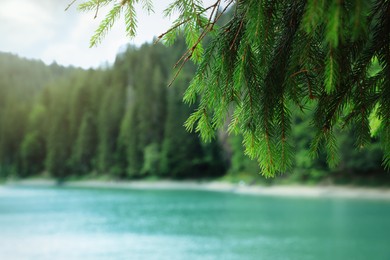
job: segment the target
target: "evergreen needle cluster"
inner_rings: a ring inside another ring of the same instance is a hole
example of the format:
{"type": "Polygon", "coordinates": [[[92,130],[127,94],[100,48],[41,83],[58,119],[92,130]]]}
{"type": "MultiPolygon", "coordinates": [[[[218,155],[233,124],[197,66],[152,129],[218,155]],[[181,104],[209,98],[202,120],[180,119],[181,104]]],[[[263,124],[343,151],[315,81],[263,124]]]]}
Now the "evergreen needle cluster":
{"type": "MultiPolygon", "coordinates": [[[[291,110],[296,109],[305,110],[307,106],[314,107],[313,125],[317,132],[311,144],[312,155],[316,155],[321,148],[327,152],[327,160],[330,165],[336,165],[339,157],[335,129],[348,126],[354,129],[357,148],[368,145],[373,133],[380,139],[384,153],[383,164],[387,169],[390,165],[390,0],[229,0],[225,1],[217,0],[210,6],[205,6],[201,0],[173,0],[164,13],[169,16],[178,12],[178,17],[172,28],[159,37],[171,44],[179,33],[184,33],[188,50],[178,62],[179,67],[190,59],[198,63],[198,70],[185,94],[184,101],[191,104],[199,100],[198,108],[188,119],[185,126],[200,133],[204,140],[212,139],[216,130],[228,124],[229,131],[242,134],[246,153],[257,160],[264,176],[273,176],[278,172],[286,171],[292,164],[294,148],[291,143],[291,110]],[[231,13],[231,19],[218,28],[217,23],[226,12],[231,13]]],[[[80,5],[81,10],[97,10],[99,5],[111,3],[113,7],[92,38],[91,45],[97,45],[118,17],[120,10],[127,8],[126,23],[129,36],[135,35],[136,22],[133,6],[140,1],[148,10],[152,9],[150,1],[128,0],[89,0],[80,5]]]]}

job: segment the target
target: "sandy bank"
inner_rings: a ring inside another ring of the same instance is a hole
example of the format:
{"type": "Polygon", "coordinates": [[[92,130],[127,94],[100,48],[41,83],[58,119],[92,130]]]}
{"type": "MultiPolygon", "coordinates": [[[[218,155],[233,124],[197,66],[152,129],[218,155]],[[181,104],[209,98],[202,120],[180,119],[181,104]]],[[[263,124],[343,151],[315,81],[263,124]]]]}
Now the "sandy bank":
{"type": "MultiPolygon", "coordinates": [[[[90,180],[88,181],[70,181],[62,184],[63,186],[68,187],[93,188],[107,188],[130,189],[169,189],[192,190],[199,190],[225,192],[229,192],[241,194],[272,196],[301,197],[334,197],[351,198],[374,199],[383,199],[390,200],[390,188],[370,188],[343,186],[302,186],[298,185],[286,186],[261,186],[255,185],[251,186],[220,182],[175,181],[162,180],[158,181],[104,181],[90,180]]],[[[6,183],[5,186],[54,186],[58,184],[53,180],[22,180],[20,181],[11,181],[6,183]]]]}

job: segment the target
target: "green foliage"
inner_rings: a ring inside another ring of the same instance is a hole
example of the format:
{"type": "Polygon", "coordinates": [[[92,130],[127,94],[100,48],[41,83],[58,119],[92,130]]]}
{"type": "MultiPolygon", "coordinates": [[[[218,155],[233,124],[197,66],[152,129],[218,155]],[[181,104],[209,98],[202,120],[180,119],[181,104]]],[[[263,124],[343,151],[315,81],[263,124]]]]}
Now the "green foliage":
{"type": "Polygon", "coordinates": [[[235,3],[232,19],[218,29],[213,28],[227,8],[222,9],[221,0],[208,7],[203,6],[202,1],[190,0],[174,0],[164,12],[169,16],[176,11],[179,17],[162,37],[171,45],[178,32],[184,32],[188,49],[178,63],[184,63],[191,58],[199,63],[198,70],[185,95],[185,101],[191,104],[200,98],[198,107],[185,124],[187,129],[198,131],[204,140],[209,141],[213,138],[215,130],[220,129],[227,117],[229,111],[233,110],[229,131],[241,133],[247,155],[257,160],[264,176],[273,176],[290,168],[293,160],[291,137],[291,109],[304,107],[314,105],[313,123],[317,132],[314,136],[311,147],[315,155],[321,147],[326,151],[328,164],[333,168],[340,162],[335,131],[338,124],[353,127],[357,132],[356,143],[357,148],[369,143],[370,136],[369,117],[377,106],[380,125],[377,132],[384,152],[383,165],[390,168],[390,69],[389,27],[390,21],[390,2],[383,0],[364,1],[360,0],[332,1],[315,0],[279,1],[228,1],[227,6],[235,3]],[[203,52],[202,42],[209,31],[215,31],[213,38],[203,52]],[[376,58],[379,62],[381,69],[375,76],[368,72],[376,58]]]}
{"type": "Polygon", "coordinates": [[[105,6],[110,3],[110,0],[92,0],[79,4],[78,9],[78,10],[83,11],[92,11],[97,9],[97,8],[105,6]]]}
{"type": "MultiPolygon", "coordinates": [[[[45,141],[47,154],[45,160],[45,168],[54,178],[63,179],[68,174],[70,161],[70,152],[71,147],[69,141],[70,136],[69,119],[67,116],[67,111],[69,99],[69,92],[64,88],[50,88],[50,93],[54,98],[56,102],[50,102],[45,109],[48,111],[46,124],[49,126],[45,141]]],[[[62,84],[66,84],[63,81],[62,84]]]]}
{"type": "Polygon", "coordinates": [[[98,167],[99,172],[104,173],[109,172],[110,168],[115,162],[115,155],[117,148],[117,138],[112,138],[119,135],[120,127],[120,123],[122,119],[125,102],[125,91],[124,86],[118,85],[114,83],[109,88],[105,90],[105,95],[100,106],[98,118],[98,146],[97,157],[98,167]]]}
{"type": "Polygon", "coordinates": [[[45,150],[45,134],[47,131],[44,126],[46,116],[47,112],[43,106],[38,103],[33,108],[30,114],[29,119],[27,125],[27,130],[22,142],[21,147],[22,168],[20,174],[23,176],[36,174],[41,172],[44,170],[45,150]]]}
{"type": "MultiPolygon", "coordinates": [[[[31,80],[20,81],[20,87],[9,88],[11,80],[3,80],[0,87],[5,102],[0,104],[6,108],[0,111],[1,127],[0,151],[4,151],[0,164],[2,176],[16,175],[22,177],[43,173],[59,179],[97,174],[117,178],[136,178],[150,176],[161,176],[179,178],[216,176],[224,173],[220,152],[216,143],[203,146],[197,136],[185,131],[183,124],[191,109],[181,102],[183,92],[194,72],[194,66],[185,66],[186,74],[180,75],[175,88],[165,89],[169,79],[169,67],[173,65],[185,45],[183,41],[175,46],[175,50],[169,51],[161,45],[151,46],[147,44],[138,49],[130,46],[127,51],[119,55],[113,67],[106,70],[74,71],[69,68],[69,74],[35,90],[36,96],[28,102],[19,102],[26,98],[23,93],[29,89],[31,80]]],[[[25,75],[23,68],[19,74],[25,75]]],[[[26,77],[35,77],[27,73],[26,77]]]]}
{"type": "Polygon", "coordinates": [[[243,139],[241,135],[231,135],[229,139],[229,144],[231,148],[231,154],[230,158],[231,162],[230,163],[229,172],[234,175],[241,174],[239,173],[244,173],[248,174],[249,173],[253,174],[254,173],[258,173],[259,170],[256,161],[252,160],[247,156],[244,153],[242,147],[243,143],[243,139]]]}
{"type": "Polygon", "coordinates": [[[94,166],[93,164],[96,151],[97,137],[96,128],[96,124],[92,115],[87,112],[83,117],[83,119],[79,129],[79,132],[74,144],[72,158],[72,162],[73,168],[78,170],[82,173],[88,173],[92,171],[94,166]]]}
{"type": "Polygon", "coordinates": [[[39,173],[44,169],[42,162],[44,158],[44,154],[43,151],[45,150],[43,144],[39,138],[37,133],[28,133],[25,137],[21,146],[22,168],[20,175],[23,177],[39,173]]]}
{"type": "Polygon", "coordinates": [[[122,13],[124,13],[125,22],[126,26],[126,32],[128,37],[134,37],[136,33],[137,22],[135,8],[135,4],[141,2],[142,9],[143,9],[149,13],[153,12],[153,5],[151,0],[114,0],[116,1],[108,0],[89,0],[79,4],[78,6],[78,10],[86,12],[95,11],[95,19],[97,16],[100,8],[109,4],[113,4],[113,6],[99,25],[90,41],[90,47],[97,46],[107,34],[114,25],[116,21],[120,18],[122,13]]]}
{"type": "Polygon", "coordinates": [[[160,162],[160,158],[159,145],[155,143],[152,143],[144,148],[144,157],[143,155],[144,161],[143,166],[141,170],[141,174],[144,175],[153,175],[157,173],[159,173],[160,169],[159,170],[160,162]]]}
{"type": "Polygon", "coordinates": [[[47,66],[41,61],[32,61],[20,58],[10,54],[0,53],[0,161],[0,175],[4,177],[11,175],[27,175],[36,173],[42,170],[44,155],[45,151],[42,139],[46,135],[44,123],[45,107],[37,105],[37,99],[44,86],[62,77],[76,72],[77,70],[71,68],[65,69],[55,64],[47,66]],[[29,162],[33,162],[35,165],[27,169],[29,162]]]}
{"type": "Polygon", "coordinates": [[[140,148],[139,135],[139,123],[137,115],[137,110],[135,106],[130,111],[128,126],[128,132],[127,147],[126,151],[127,155],[127,176],[132,177],[139,177],[140,175],[143,164],[143,151],[141,146],[140,148]]]}
{"type": "MultiPolygon", "coordinates": [[[[120,4],[118,4],[114,6],[114,7],[107,15],[93,36],[90,41],[90,47],[94,46],[99,43],[100,43],[102,39],[112,27],[114,23],[120,16],[122,8],[120,4]]],[[[125,29],[130,30],[129,35],[132,33],[132,27],[130,26],[125,29]]],[[[129,21],[134,22],[134,21],[130,19],[126,20],[129,21]]],[[[126,17],[128,18],[129,14],[127,13],[126,17]]]]}
{"type": "Polygon", "coordinates": [[[165,124],[165,132],[162,147],[161,172],[162,176],[167,176],[171,175],[175,178],[183,178],[187,176],[192,177],[198,176],[202,174],[199,167],[204,157],[204,153],[199,140],[195,134],[187,132],[183,126],[184,121],[190,115],[190,108],[185,105],[181,102],[181,95],[186,85],[184,82],[188,82],[188,78],[183,73],[175,84],[178,84],[169,89],[168,100],[167,116],[165,124]]]}

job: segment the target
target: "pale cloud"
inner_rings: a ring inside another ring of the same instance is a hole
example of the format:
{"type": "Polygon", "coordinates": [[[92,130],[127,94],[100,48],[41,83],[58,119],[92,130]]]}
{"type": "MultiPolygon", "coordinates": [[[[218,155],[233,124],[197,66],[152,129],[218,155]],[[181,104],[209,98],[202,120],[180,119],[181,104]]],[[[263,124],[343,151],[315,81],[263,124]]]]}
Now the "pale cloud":
{"type": "Polygon", "coordinates": [[[109,9],[102,7],[96,20],[93,13],[81,13],[76,10],[77,3],[65,12],[64,10],[72,0],[0,0],[0,34],[2,38],[0,42],[0,51],[14,53],[29,58],[42,59],[45,63],[49,64],[55,61],[60,64],[78,66],[85,68],[96,67],[107,63],[113,63],[117,52],[123,45],[130,44],[139,45],[143,43],[152,41],[153,37],[157,36],[168,29],[172,21],[163,17],[162,12],[172,1],[168,0],[154,1],[155,13],[148,15],[137,6],[138,22],[137,36],[134,40],[126,37],[123,17],[116,24],[99,46],[95,48],[89,48],[89,40],[109,9]]]}
{"type": "Polygon", "coordinates": [[[46,24],[51,22],[53,17],[48,13],[44,10],[42,5],[38,5],[31,1],[25,0],[14,1],[8,0],[3,0],[1,4],[0,15],[5,22],[13,23],[17,23],[18,25],[29,26],[42,26],[46,24]]]}
{"type": "Polygon", "coordinates": [[[55,61],[60,64],[67,65],[73,65],[80,66],[84,68],[97,67],[107,62],[112,63],[115,59],[119,47],[128,43],[130,41],[125,36],[123,27],[119,24],[110,32],[109,37],[105,40],[96,48],[89,48],[89,40],[94,31],[97,27],[100,21],[91,19],[90,15],[83,14],[76,17],[77,20],[69,30],[66,37],[60,42],[48,46],[42,53],[42,58],[47,64],[55,61]]]}
{"type": "Polygon", "coordinates": [[[43,41],[50,41],[55,34],[55,30],[54,26],[50,26],[56,21],[39,5],[37,5],[30,1],[24,0],[15,1],[7,0],[2,0],[0,7],[0,27],[1,35],[6,36],[2,38],[1,45],[4,45],[4,50],[9,51],[13,50],[16,52],[22,52],[31,48],[43,41]]]}

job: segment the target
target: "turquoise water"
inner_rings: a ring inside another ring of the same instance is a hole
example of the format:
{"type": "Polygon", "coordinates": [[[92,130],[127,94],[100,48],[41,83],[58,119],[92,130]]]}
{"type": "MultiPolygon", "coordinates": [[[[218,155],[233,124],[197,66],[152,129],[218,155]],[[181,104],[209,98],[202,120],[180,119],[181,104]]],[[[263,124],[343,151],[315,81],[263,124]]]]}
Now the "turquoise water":
{"type": "Polygon", "coordinates": [[[173,259],[390,259],[390,201],[342,199],[313,199],[249,196],[226,193],[199,191],[171,190],[126,190],[59,188],[6,187],[0,189],[0,259],[173,259]]]}

